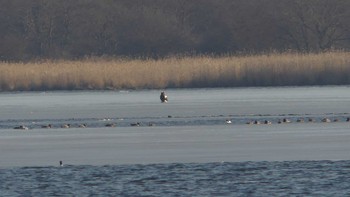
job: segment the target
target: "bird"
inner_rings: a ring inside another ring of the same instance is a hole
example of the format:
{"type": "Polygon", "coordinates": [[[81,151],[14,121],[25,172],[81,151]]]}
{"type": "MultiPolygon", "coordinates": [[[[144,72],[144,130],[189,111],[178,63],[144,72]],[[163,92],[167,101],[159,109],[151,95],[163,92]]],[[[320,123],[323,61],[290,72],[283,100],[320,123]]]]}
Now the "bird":
{"type": "Polygon", "coordinates": [[[296,122],[303,123],[304,121],[304,119],[300,118],[296,120],[298,121],[296,122]]]}
{"type": "Polygon", "coordinates": [[[54,127],[50,124],[46,125],[41,126],[41,128],[50,128],[54,127]]]}
{"type": "Polygon", "coordinates": [[[62,167],[63,166],[63,162],[61,161],[59,161],[59,165],[62,167]]]}
{"type": "Polygon", "coordinates": [[[164,103],[168,102],[168,97],[163,90],[160,95],[160,99],[162,103],[164,103]]]}
{"type": "Polygon", "coordinates": [[[252,123],[254,124],[258,124],[256,125],[260,124],[260,121],[256,120],[252,123]]]}
{"type": "Polygon", "coordinates": [[[60,127],[62,128],[70,128],[72,126],[69,124],[65,124],[60,127]]]}
{"type": "Polygon", "coordinates": [[[314,122],[316,121],[312,118],[309,118],[308,121],[310,122],[314,122]]]}
{"type": "Polygon", "coordinates": [[[226,122],[226,124],[231,124],[233,122],[231,120],[227,119],[226,122]]]}
{"type": "Polygon", "coordinates": [[[324,118],[320,121],[327,123],[331,122],[332,121],[328,118],[324,118]]]}
{"type": "Polygon", "coordinates": [[[85,124],[81,124],[77,127],[82,128],[86,128],[88,126],[85,124]]]}
{"type": "Polygon", "coordinates": [[[285,118],[281,121],[284,123],[290,123],[292,121],[290,120],[286,118],[285,118]]]}
{"type": "Polygon", "coordinates": [[[28,130],[29,128],[23,125],[18,126],[14,127],[14,129],[24,130],[28,130]]]}
{"type": "Polygon", "coordinates": [[[264,124],[272,124],[272,122],[267,120],[266,121],[265,119],[264,124]]]}
{"type": "Polygon", "coordinates": [[[279,124],[284,123],[290,123],[292,121],[288,120],[290,119],[284,118],[283,119],[278,121],[279,124]]]}
{"type": "Polygon", "coordinates": [[[115,127],[117,125],[114,123],[109,123],[104,125],[107,127],[115,127]]]}
{"type": "Polygon", "coordinates": [[[130,126],[140,126],[140,123],[138,122],[134,123],[131,123],[130,126]]]}

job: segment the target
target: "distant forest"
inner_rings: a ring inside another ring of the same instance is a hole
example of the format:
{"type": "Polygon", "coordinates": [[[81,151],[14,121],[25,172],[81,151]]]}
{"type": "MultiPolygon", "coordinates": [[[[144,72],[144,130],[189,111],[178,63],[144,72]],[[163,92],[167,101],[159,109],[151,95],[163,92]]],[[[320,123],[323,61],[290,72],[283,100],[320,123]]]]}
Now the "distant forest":
{"type": "Polygon", "coordinates": [[[350,49],[350,0],[345,0],[0,0],[0,61],[22,61],[42,59],[77,59],[92,56],[122,56],[144,58],[160,58],[179,55],[190,55],[209,54],[213,55],[234,54],[253,54],[257,53],[294,51],[303,53],[350,49]]]}

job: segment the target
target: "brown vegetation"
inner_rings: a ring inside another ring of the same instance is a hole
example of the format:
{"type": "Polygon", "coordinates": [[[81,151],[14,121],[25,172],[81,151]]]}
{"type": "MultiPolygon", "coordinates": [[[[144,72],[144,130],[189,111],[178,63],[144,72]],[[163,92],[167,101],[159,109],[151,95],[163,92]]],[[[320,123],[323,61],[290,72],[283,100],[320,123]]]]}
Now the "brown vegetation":
{"type": "Polygon", "coordinates": [[[326,52],[325,53],[313,54],[286,53],[280,54],[276,53],[270,54],[246,56],[230,56],[216,57],[206,56],[184,57],[171,57],[157,60],[151,59],[119,59],[93,58],[77,61],[62,60],[58,61],[44,61],[32,63],[12,63],[4,62],[0,63],[0,91],[33,90],[41,91],[50,90],[75,90],[94,89],[98,90],[111,89],[152,89],[175,88],[218,87],[263,86],[289,86],[312,85],[339,85],[350,84],[350,52],[326,52]]]}

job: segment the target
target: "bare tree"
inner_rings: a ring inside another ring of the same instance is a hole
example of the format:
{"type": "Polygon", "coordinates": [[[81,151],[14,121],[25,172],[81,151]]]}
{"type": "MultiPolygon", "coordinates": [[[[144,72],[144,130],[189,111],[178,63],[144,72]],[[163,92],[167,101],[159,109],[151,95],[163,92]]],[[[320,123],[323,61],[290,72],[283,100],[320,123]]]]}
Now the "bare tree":
{"type": "Polygon", "coordinates": [[[297,50],[309,52],[312,51],[321,51],[328,50],[336,46],[338,42],[346,38],[347,33],[343,27],[341,21],[345,17],[349,7],[349,2],[342,0],[336,0],[332,1],[324,0],[310,0],[306,1],[302,0],[291,0],[286,3],[288,4],[283,4],[283,19],[279,26],[283,33],[282,38],[286,40],[297,48],[297,50]]]}
{"type": "Polygon", "coordinates": [[[19,60],[35,58],[77,58],[87,56],[128,56],[163,57],[176,54],[197,53],[223,54],[232,53],[259,53],[271,50],[283,51],[291,49],[304,52],[323,51],[331,49],[350,49],[350,0],[251,0],[247,1],[237,0],[100,0],[6,0],[0,0],[0,60],[19,60]]]}

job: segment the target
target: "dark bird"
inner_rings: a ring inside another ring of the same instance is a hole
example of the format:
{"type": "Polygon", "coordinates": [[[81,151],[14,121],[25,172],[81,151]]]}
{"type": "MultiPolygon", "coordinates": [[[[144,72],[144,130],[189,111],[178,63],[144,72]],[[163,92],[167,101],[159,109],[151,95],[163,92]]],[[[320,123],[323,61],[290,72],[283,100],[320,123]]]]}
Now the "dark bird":
{"type": "Polygon", "coordinates": [[[264,124],[272,124],[272,122],[267,120],[266,121],[265,119],[264,124]]]}
{"type": "Polygon", "coordinates": [[[115,127],[117,125],[114,123],[109,123],[104,126],[108,127],[115,127]]]}
{"type": "Polygon", "coordinates": [[[130,126],[140,126],[140,123],[138,122],[134,123],[131,123],[130,126]]]}
{"type": "Polygon", "coordinates": [[[54,127],[50,124],[46,125],[41,126],[41,128],[50,128],[54,127]]]}
{"type": "Polygon", "coordinates": [[[160,99],[162,103],[164,103],[168,102],[168,97],[163,90],[160,95],[160,99]]]}
{"type": "Polygon", "coordinates": [[[14,129],[24,130],[28,130],[29,128],[23,125],[18,126],[14,127],[14,129]]]}

